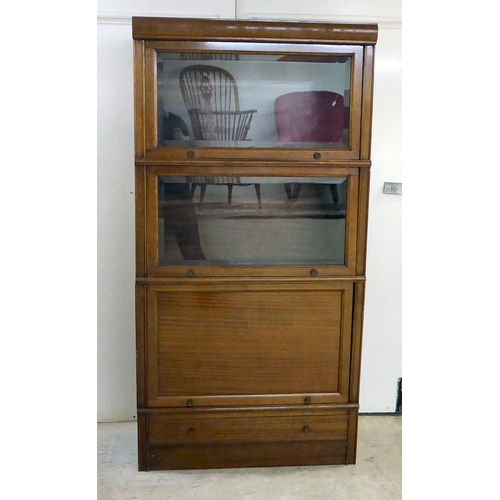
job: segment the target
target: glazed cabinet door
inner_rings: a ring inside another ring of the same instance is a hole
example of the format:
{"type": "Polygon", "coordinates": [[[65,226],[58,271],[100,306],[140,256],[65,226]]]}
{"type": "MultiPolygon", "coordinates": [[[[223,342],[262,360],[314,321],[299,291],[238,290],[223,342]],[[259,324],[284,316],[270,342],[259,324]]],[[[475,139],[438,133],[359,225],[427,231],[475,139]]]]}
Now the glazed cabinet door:
{"type": "Polygon", "coordinates": [[[143,115],[144,157],[155,160],[226,159],[245,159],[307,161],[355,160],[360,159],[363,68],[364,48],[353,45],[336,46],[317,44],[202,42],[174,42],[148,41],[140,48],[143,53],[143,72],[144,106],[137,111],[143,115]]]}
{"type": "Polygon", "coordinates": [[[147,359],[147,406],[152,407],[223,406],[328,403],[347,402],[349,390],[353,284],[311,279],[273,282],[262,280],[211,280],[194,278],[180,283],[146,285],[145,306],[147,313],[144,353],[140,353],[140,359],[147,359]]]}
{"type": "Polygon", "coordinates": [[[146,176],[146,204],[145,229],[138,231],[140,253],[146,255],[146,275],[152,277],[209,277],[222,276],[245,277],[254,276],[267,277],[354,276],[356,264],[358,213],[359,168],[316,169],[308,167],[301,170],[308,175],[277,176],[276,172],[290,173],[290,167],[275,168],[272,176],[248,176],[243,169],[235,167],[216,170],[206,167],[203,171],[204,175],[195,175],[201,170],[194,166],[184,170],[188,175],[171,175],[180,168],[149,167],[146,176]]]}

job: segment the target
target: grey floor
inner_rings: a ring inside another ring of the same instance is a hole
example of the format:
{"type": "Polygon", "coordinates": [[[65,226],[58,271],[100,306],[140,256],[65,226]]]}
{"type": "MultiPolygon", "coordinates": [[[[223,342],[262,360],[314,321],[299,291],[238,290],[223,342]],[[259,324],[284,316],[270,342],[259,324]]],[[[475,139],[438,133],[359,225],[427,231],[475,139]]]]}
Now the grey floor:
{"type": "Polygon", "coordinates": [[[160,472],[137,472],[136,422],[98,424],[98,500],[185,500],[189,499],[204,500],[317,500],[393,500],[402,498],[401,459],[402,431],[402,416],[361,415],[359,421],[358,454],[356,465],[308,467],[286,467],[160,472]]]}

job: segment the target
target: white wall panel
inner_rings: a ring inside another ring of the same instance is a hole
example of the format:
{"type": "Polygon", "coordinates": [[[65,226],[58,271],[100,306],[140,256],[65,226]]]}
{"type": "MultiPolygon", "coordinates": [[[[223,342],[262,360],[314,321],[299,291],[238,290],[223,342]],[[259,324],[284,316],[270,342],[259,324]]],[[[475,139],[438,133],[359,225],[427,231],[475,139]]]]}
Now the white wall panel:
{"type": "Polygon", "coordinates": [[[98,192],[98,307],[98,421],[131,420],[135,412],[135,304],[134,293],[135,271],[134,173],[133,98],[133,80],[131,26],[118,25],[114,26],[98,26],[97,84],[98,88],[97,114],[98,152],[97,160],[98,192]]]}
{"type": "Polygon", "coordinates": [[[195,0],[98,0],[97,5],[98,20],[101,22],[112,22],[127,21],[133,15],[141,16],[186,17],[235,18],[235,0],[212,0],[209,2],[202,2],[195,0]]]}
{"type": "Polygon", "coordinates": [[[400,0],[305,0],[237,0],[237,18],[246,19],[255,18],[266,19],[287,19],[322,20],[346,22],[359,22],[374,21],[388,27],[401,24],[402,5],[400,0]]]}
{"type": "MultiPolygon", "coordinates": [[[[98,0],[98,52],[97,56],[98,128],[98,363],[98,421],[131,420],[135,414],[135,331],[134,298],[135,264],[134,256],[133,87],[132,45],[130,19],[132,15],[235,18],[235,0],[216,0],[207,5],[196,0],[175,1],[149,0],[98,0]]],[[[333,20],[357,22],[372,21],[380,23],[379,42],[376,49],[376,63],[371,198],[368,244],[366,309],[361,382],[361,412],[395,411],[397,378],[401,376],[401,196],[382,195],[383,181],[401,182],[401,5],[399,1],[329,1],[239,0],[237,7],[238,17],[333,20]]]]}
{"type": "Polygon", "coordinates": [[[376,51],[375,64],[371,183],[367,257],[365,315],[360,400],[360,412],[378,412],[395,411],[398,378],[402,375],[401,357],[402,325],[402,196],[383,194],[383,182],[402,182],[402,93],[401,30],[391,29],[380,29],[376,51]]]}

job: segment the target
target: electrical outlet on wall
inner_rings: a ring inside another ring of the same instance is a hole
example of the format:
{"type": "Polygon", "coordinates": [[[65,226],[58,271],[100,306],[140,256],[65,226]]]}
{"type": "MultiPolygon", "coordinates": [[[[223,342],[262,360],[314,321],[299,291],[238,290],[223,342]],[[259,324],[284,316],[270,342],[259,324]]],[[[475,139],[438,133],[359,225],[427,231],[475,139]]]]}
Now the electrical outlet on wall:
{"type": "Polygon", "coordinates": [[[402,195],[402,183],[386,182],[384,183],[383,192],[385,194],[391,194],[402,195]]]}

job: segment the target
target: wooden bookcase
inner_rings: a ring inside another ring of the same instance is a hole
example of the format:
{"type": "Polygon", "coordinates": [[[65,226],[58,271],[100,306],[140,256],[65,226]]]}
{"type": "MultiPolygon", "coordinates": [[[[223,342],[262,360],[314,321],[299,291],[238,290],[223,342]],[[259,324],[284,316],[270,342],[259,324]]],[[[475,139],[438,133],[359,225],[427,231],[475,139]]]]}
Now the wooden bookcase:
{"type": "Polygon", "coordinates": [[[355,463],[364,300],[374,54],[378,31],[377,25],[134,17],[133,21],[135,110],[137,390],[139,470],[149,470],[355,463]]]}

